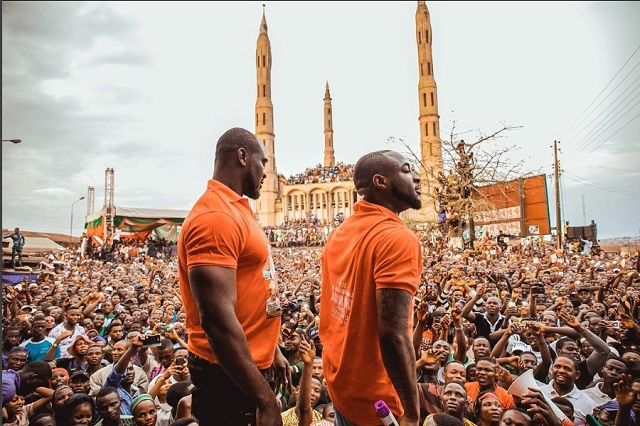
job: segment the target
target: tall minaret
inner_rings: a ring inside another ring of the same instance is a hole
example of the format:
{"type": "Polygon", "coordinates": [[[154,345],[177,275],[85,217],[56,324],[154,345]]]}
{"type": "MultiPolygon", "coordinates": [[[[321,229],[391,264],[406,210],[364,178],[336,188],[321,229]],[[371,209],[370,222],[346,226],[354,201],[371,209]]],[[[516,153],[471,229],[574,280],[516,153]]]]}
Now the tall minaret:
{"type": "Polygon", "coordinates": [[[270,41],[268,35],[265,13],[263,4],[263,14],[260,29],[260,33],[257,41],[256,56],[257,78],[256,123],[256,135],[264,144],[266,150],[268,161],[266,168],[266,177],[261,190],[261,195],[255,205],[257,219],[262,226],[275,226],[277,221],[275,207],[278,196],[278,181],[275,156],[273,109],[271,98],[271,73],[272,59],[270,41]]]}
{"type": "Polygon", "coordinates": [[[416,33],[418,52],[419,74],[418,92],[419,98],[420,147],[423,166],[421,170],[422,190],[422,204],[421,215],[428,220],[435,220],[435,189],[437,185],[436,177],[443,169],[443,161],[441,147],[438,108],[437,87],[434,76],[432,49],[432,33],[429,12],[424,1],[418,1],[416,16],[416,33]]]}
{"type": "Polygon", "coordinates": [[[330,94],[328,81],[327,80],[324,101],[324,130],[325,138],[324,161],[324,167],[331,167],[335,166],[335,159],[333,143],[332,111],[332,107],[330,94]]]}

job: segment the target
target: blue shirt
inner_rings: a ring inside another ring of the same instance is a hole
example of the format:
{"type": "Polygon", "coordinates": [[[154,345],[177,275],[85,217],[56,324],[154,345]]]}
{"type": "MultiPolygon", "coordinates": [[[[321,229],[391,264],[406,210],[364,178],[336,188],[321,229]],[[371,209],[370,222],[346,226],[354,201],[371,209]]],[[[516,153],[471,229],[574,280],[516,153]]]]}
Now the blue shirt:
{"type": "Polygon", "coordinates": [[[115,365],[109,374],[102,388],[110,387],[114,387],[117,391],[122,400],[120,411],[122,415],[132,415],[130,407],[131,403],[134,398],[140,394],[139,388],[133,385],[130,387],[133,391],[133,395],[129,394],[121,385],[122,380],[126,377],[126,372],[122,374],[117,372],[115,365]]]}
{"type": "MultiPolygon", "coordinates": [[[[37,361],[43,361],[46,354],[53,345],[54,339],[48,338],[50,337],[45,337],[42,341],[35,342],[29,339],[19,345],[26,348],[29,350],[29,356],[27,362],[27,364],[37,361]]],[[[54,358],[60,358],[60,349],[61,348],[57,347],[55,353],[54,358]]]]}

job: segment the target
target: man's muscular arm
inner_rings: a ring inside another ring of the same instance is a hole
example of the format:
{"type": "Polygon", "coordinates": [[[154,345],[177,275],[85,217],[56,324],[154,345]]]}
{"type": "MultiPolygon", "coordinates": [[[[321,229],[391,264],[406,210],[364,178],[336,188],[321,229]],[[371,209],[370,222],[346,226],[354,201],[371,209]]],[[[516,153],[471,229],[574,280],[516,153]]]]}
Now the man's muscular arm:
{"type": "Polygon", "coordinates": [[[274,393],[254,362],[251,355],[246,337],[236,315],[235,310],[237,301],[236,270],[217,266],[199,266],[189,269],[189,282],[191,291],[198,310],[201,324],[207,336],[208,342],[220,365],[229,376],[258,408],[258,415],[269,419],[280,420],[279,410],[274,393]]]}
{"type": "Polygon", "coordinates": [[[381,289],[376,291],[378,328],[378,334],[382,358],[387,372],[403,406],[404,411],[403,424],[417,424],[419,420],[419,403],[416,382],[415,357],[412,342],[412,337],[409,330],[409,322],[412,312],[412,296],[408,291],[395,289],[381,289]]]}

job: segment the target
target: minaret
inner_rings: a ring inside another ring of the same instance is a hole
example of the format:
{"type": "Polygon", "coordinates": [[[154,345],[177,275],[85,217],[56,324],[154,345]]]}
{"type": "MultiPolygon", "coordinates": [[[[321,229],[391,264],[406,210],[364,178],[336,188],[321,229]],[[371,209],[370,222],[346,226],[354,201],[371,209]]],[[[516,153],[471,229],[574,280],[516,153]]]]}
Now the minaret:
{"type": "Polygon", "coordinates": [[[255,202],[256,216],[261,226],[276,226],[276,211],[275,207],[278,196],[278,181],[275,156],[273,109],[271,98],[271,73],[272,59],[270,41],[268,35],[265,13],[263,4],[263,14],[260,29],[260,33],[257,41],[256,56],[257,78],[257,97],[255,109],[256,113],[256,136],[264,143],[268,160],[265,171],[267,176],[261,189],[261,197],[255,202]]]}
{"type": "Polygon", "coordinates": [[[418,52],[419,74],[418,92],[419,98],[419,111],[421,160],[424,167],[421,168],[422,191],[422,203],[421,216],[427,220],[436,220],[435,203],[435,189],[438,184],[436,178],[443,169],[443,163],[441,147],[438,108],[437,87],[434,76],[432,49],[432,33],[429,12],[424,1],[418,1],[416,16],[416,33],[418,52]]]}
{"type": "Polygon", "coordinates": [[[328,81],[327,80],[324,101],[324,130],[325,138],[324,161],[324,167],[331,167],[335,166],[335,159],[333,143],[332,111],[332,107],[330,94],[328,81]]]}

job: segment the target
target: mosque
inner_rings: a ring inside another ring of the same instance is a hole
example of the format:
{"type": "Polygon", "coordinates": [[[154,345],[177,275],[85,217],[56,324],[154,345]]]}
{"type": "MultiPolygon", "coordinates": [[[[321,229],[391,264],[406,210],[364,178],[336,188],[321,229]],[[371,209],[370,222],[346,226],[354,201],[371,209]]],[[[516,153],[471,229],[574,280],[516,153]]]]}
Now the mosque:
{"type": "MultiPolygon", "coordinates": [[[[274,112],[271,97],[271,76],[272,54],[264,9],[256,49],[257,97],[255,108],[255,134],[264,144],[267,154],[266,178],[261,189],[261,197],[253,203],[256,217],[262,227],[272,227],[313,216],[321,221],[331,221],[337,216],[347,217],[353,213],[353,205],[358,199],[353,180],[346,180],[293,183],[278,175],[275,154],[274,112]]],[[[437,182],[435,178],[443,169],[438,108],[437,86],[435,81],[432,54],[432,35],[429,12],[424,1],[418,1],[415,18],[419,73],[418,90],[421,165],[420,172],[422,191],[422,210],[405,212],[407,218],[420,221],[435,220],[434,190],[437,182]]],[[[324,159],[323,168],[336,168],[332,121],[332,108],[330,90],[327,81],[324,99],[324,132],[325,136],[324,159]]]]}

